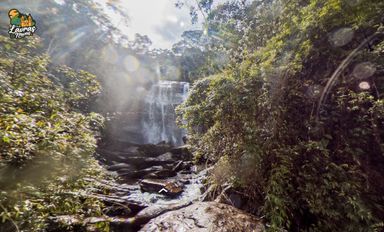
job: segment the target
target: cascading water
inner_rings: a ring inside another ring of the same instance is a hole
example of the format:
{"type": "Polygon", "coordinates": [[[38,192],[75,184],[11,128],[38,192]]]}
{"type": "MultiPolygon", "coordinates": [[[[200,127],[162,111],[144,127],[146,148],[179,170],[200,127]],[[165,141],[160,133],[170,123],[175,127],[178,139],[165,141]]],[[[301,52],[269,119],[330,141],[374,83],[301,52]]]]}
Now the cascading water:
{"type": "Polygon", "coordinates": [[[147,143],[153,143],[155,144],[163,141],[170,142],[175,145],[179,145],[183,143],[182,138],[185,134],[185,130],[176,126],[176,119],[175,108],[186,99],[189,89],[189,83],[185,82],[169,81],[159,81],[158,83],[154,84],[145,100],[145,109],[146,111],[142,121],[143,135],[147,143]]]}

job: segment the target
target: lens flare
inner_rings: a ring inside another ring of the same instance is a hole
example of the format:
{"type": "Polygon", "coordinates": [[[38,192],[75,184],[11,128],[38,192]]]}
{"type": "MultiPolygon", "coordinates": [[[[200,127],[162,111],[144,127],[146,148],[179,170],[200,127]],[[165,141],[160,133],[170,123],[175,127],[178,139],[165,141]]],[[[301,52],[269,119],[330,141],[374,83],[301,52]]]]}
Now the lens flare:
{"type": "Polygon", "coordinates": [[[102,57],[108,61],[110,63],[114,64],[118,61],[119,57],[119,55],[115,48],[111,46],[107,46],[103,48],[102,53],[102,57]]]}
{"type": "Polygon", "coordinates": [[[369,62],[364,62],[356,65],[353,70],[353,76],[358,79],[365,79],[372,76],[376,72],[376,68],[375,65],[369,62]]]}
{"type": "Polygon", "coordinates": [[[351,6],[356,6],[360,4],[361,2],[361,0],[349,0],[345,2],[347,2],[347,4],[349,4],[351,6]]]}
{"type": "Polygon", "coordinates": [[[354,32],[353,29],[349,28],[341,28],[334,32],[329,36],[329,40],[333,46],[338,47],[339,47],[343,46],[347,44],[352,40],[354,36],[354,32]]]}
{"type": "Polygon", "coordinates": [[[132,72],[134,72],[138,70],[140,66],[140,61],[135,57],[131,55],[127,55],[129,56],[125,57],[124,62],[124,67],[125,67],[127,71],[132,72]]]}
{"type": "Polygon", "coordinates": [[[362,90],[366,90],[370,89],[370,84],[368,82],[364,81],[360,83],[359,84],[359,88],[362,90]]]}

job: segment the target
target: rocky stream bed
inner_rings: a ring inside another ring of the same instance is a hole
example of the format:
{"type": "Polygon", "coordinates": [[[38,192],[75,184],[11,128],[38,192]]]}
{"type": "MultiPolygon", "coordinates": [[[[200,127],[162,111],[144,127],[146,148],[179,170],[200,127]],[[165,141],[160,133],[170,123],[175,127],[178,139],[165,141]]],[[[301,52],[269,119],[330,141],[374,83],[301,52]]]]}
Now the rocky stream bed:
{"type": "Polygon", "coordinates": [[[243,212],[233,206],[217,202],[201,202],[208,199],[205,194],[201,194],[205,191],[203,184],[209,170],[193,165],[192,156],[187,145],[177,147],[173,147],[165,143],[157,144],[135,144],[116,141],[100,144],[97,153],[100,161],[112,175],[116,176],[118,181],[97,180],[100,186],[109,190],[106,192],[96,192],[91,195],[105,203],[104,217],[94,217],[80,220],[75,216],[63,216],[52,218],[52,228],[57,228],[53,224],[70,225],[76,231],[99,231],[93,226],[99,222],[110,222],[111,231],[123,232],[146,231],[172,231],[176,232],[191,231],[262,231],[263,227],[261,222],[253,216],[243,212]]]}

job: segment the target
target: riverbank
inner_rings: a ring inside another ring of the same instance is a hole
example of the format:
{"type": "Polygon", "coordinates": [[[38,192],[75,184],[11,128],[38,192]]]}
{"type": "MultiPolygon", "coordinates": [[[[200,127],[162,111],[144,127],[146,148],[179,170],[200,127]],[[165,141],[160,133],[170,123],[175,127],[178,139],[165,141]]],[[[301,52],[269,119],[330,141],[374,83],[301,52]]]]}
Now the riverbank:
{"type": "Polygon", "coordinates": [[[68,215],[51,218],[52,224],[51,228],[68,227],[78,226],[83,228],[87,231],[98,230],[92,225],[102,222],[109,223],[111,231],[139,231],[143,225],[152,219],[166,212],[179,209],[198,201],[203,187],[202,183],[205,177],[205,172],[198,172],[198,168],[192,164],[192,155],[189,150],[188,146],[173,147],[166,143],[162,143],[157,145],[151,144],[136,144],[114,140],[106,143],[100,143],[97,152],[97,158],[102,165],[107,169],[110,176],[113,176],[116,181],[96,180],[91,180],[98,182],[99,186],[107,191],[96,194],[92,196],[102,201],[105,205],[103,212],[103,216],[99,217],[86,218],[85,220],[80,220],[75,216],[68,215]]]}
{"type": "MultiPolygon", "coordinates": [[[[116,176],[120,185],[115,187],[115,191],[109,194],[115,199],[119,199],[126,208],[118,213],[114,210],[107,220],[111,223],[111,231],[184,231],[190,229],[194,231],[210,231],[214,229],[220,231],[262,231],[263,227],[262,223],[255,217],[226,204],[221,204],[219,198],[218,202],[200,202],[204,200],[213,200],[206,196],[210,193],[203,184],[206,180],[208,172],[211,168],[207,168],[195,166],[192,161],[193,156],[188,145],[174,147],[165,143],[155,144],[136,144],[118,141],[111,141],[100,145],[98,150],[99,158],[112,175],[116,176]]],[[[110,207],[116,207],[112,200],[110,207]]]]}

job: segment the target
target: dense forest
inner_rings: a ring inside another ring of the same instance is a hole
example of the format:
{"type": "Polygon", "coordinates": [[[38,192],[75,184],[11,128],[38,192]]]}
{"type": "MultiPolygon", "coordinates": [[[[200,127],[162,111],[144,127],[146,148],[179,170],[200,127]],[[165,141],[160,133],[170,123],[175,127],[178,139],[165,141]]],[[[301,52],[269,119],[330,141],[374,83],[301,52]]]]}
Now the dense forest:
{"type": "Polygon", "coordinates": [[[190,97],[180,110],[189,130],[197,158],[216,163],[215,171],[212,176],[212,182],[219,187],[228,184],[236,186],[249,198],[251,210],[257,214],[264,215],[273,231],[285,228],[291,231],[370,231],[383,224],[383,186],[380,181],[383,177],[383,134],[382,63],[383,35],[382,21],[383,1],[325,1],[276,1],[257,3],[261,5],[248,9],[262,9],[268,12],[255,19],[252,12],[249,21],[244,22],[242,17],[241,24],[255,26],[245,29],[241,39],[245,42],[238,45],[242,56],[231,64],[225,71],[196,81],[190,97]],[[277,18],[271,14],[278,10],[277,18]]]}
{"type": "MultiPolygon", "coordinates": [[[[8,36],[9,19],[5,15],[0,22],[0,231],[139,231],[183,231],[175,229],[142,227],[148,220],[132,227],[120,227],[138,223],[125,218],[139,219],[137,215],[124,218],[126,211],[135,211],[113,194],[131,183],[109,171],[121,164],[107,160],[132,152],[126,146],[136,147],[138,151],[124,168],[148,153],[163,157],[160,162],[152,157],[144,160],[167,166],[164,154],[192,154],[192,164],[204,170],[201,191],[205,202],[218,201],[224,194],[230,199],[229,204],[261,222],[264,231],[384,231],[384,0],[231,0],[227,1],[199,0],[195,1],[183,0],[173,1],[174,7],[189,10],[191,22],[199,25],[199,29],[184,31],[180,40],[169,49],[152,48],[149,36],[136,34],[135,38],[128,38],[92,0],[80,1],[31,1],[19,0],[0,2],[1,13],[13,8],[23,8],[31,12],[38,25],[36,35],[14,40],[8,36]],[[177,124],[186,130],[185,140],[188,152],[165,141],[155,145],[141,143],[139,132],[129,132],[136,142],[121,140],[124,117],[140,110],[153,86],[161,80],[187,82],[192,86],[185,101],[176,107],[177,124]],[[60,216],[75,215],[59,221],[60,216]]],[[[117,1],[108,1],[108,5],[115,13],[128,20],[130,15],[116,7],[117,1]]],[[[216,231],[260,231],[232,225],[226,229],[224,225],[216,231]]],[[[135,172],[139,179],[147,173],[140,169],[135,172]]],[[[170,168],[175,176],[180,164],[170,168]]],[[[173,163],[189,164],[186,157],[179,161],[173,163]]],[[[211,231],[203,226],[195,231],[211,231]]]]}

